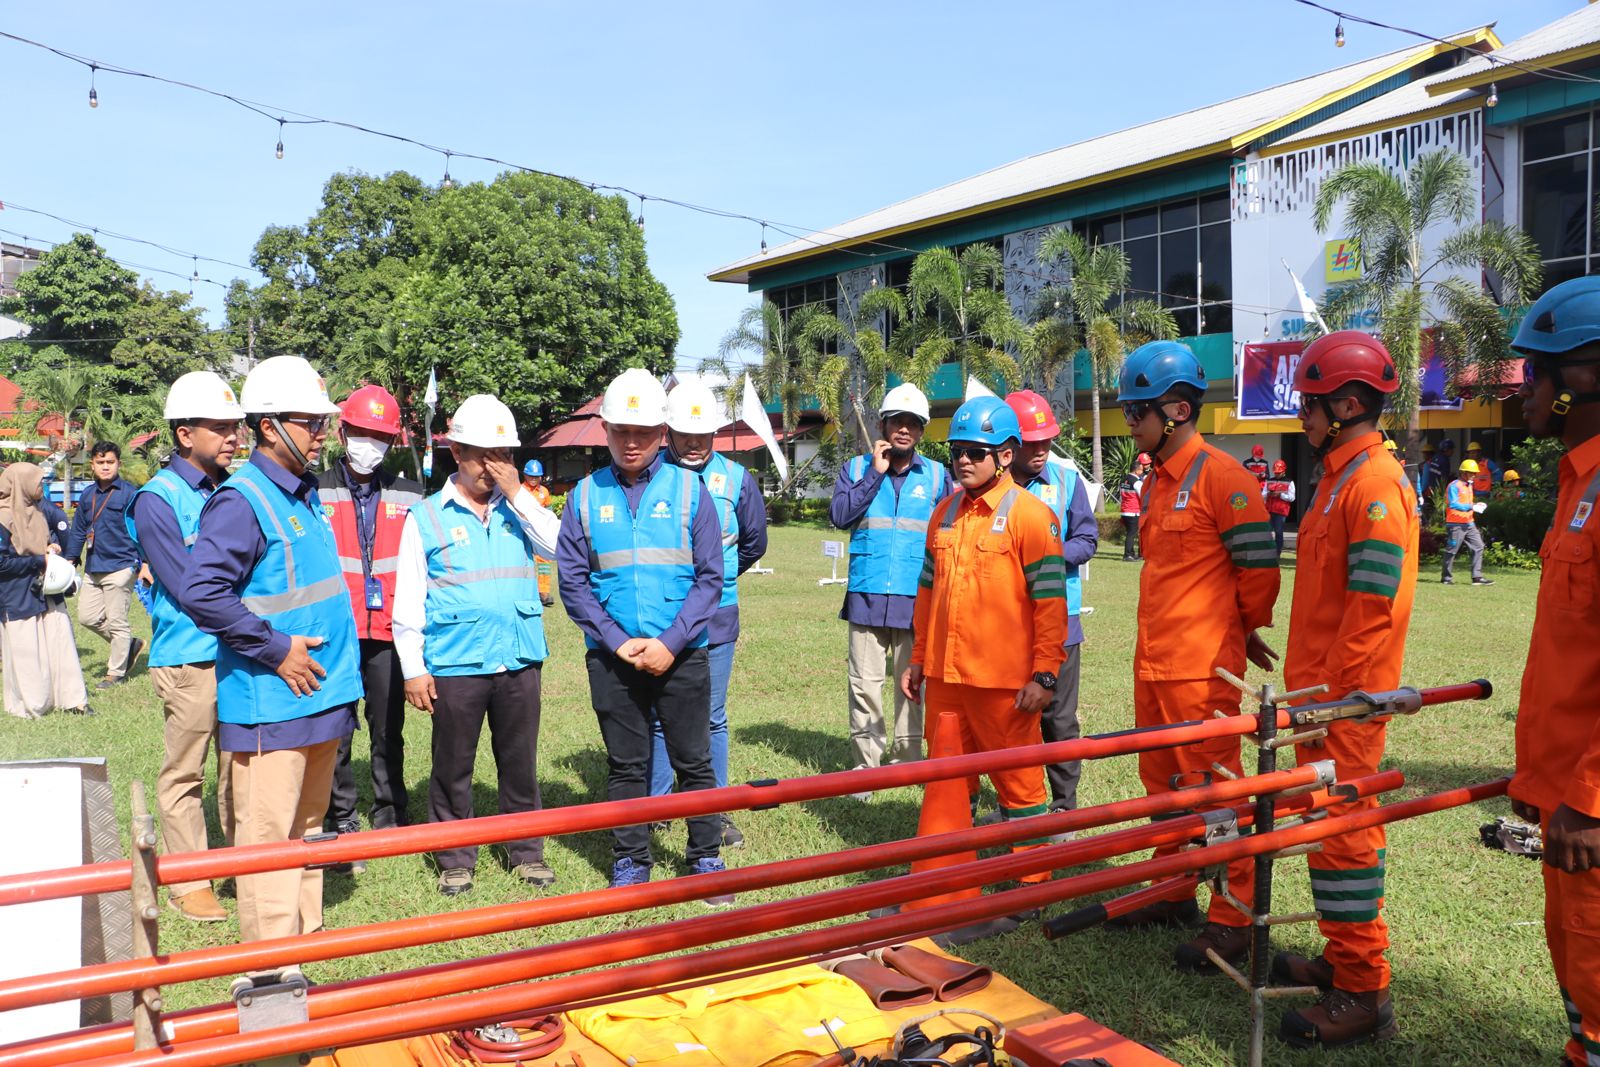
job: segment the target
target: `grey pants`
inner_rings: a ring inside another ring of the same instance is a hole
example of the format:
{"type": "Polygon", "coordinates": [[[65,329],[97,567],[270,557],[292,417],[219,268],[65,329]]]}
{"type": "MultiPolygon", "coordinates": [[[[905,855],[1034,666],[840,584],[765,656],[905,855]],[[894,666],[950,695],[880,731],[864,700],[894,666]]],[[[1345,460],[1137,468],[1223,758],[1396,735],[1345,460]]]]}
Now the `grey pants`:
{"type": "MultiPolygon", "coordinates": [[[[1046,743],[1076,739],[1081,735],[1078,715],[1081,644],[1067,647],[1051,703],[1044,710],[1041,716],[1041,734],[1046,743]]],[[[1046,771],[1051,797],[1051,809],[1075,809],[1077,788],[1081,772],[1081,760],[1047,765],[1046,771]]]]}
{"type": "Polygon", "coordinates": [[[1452,579],[1455,557],[1464,545],[1472,554],[1472,579],[1481,578],[1481,567],[1485,546],[1483,539],[1475,523],[1455,524],[1447,524],[1447,540],[1443,550],[1442,563],[1442,579],[1452,579]]]}

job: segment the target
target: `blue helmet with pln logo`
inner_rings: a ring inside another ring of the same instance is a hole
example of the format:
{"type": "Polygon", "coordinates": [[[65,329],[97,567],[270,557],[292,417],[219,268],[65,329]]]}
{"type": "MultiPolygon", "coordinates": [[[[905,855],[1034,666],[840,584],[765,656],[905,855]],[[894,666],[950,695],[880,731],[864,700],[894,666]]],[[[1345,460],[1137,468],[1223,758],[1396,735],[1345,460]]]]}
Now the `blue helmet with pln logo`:
{"type": "Polygon", "coordinates": [[[545,472],[542,462],[537,459],[530,459],[524,466],[522,472],[523,476],[528,477],[536,476],[543,477],[545,472]]]}
{"type": "Polygon", "coordinates": [[[1198,359],[1188,347],[1176,341],[1152,341],[1141,346],[1128,355],[1120,371],[1118,402],[1156,400],[1169,392],[1174,385],[1187,384],[1204,393],[1207,386],[1205,372],[1198,359]]]}
{"type": "Polygon", "coordinates": [[[998,447],[1013,439],[1021,441],[1021,428],[1015,412],[1002,400],[995,396],[980,396],[967,401],[958,408],[951,421],[948,437],[951,442],[968,442],[998,447]]]}

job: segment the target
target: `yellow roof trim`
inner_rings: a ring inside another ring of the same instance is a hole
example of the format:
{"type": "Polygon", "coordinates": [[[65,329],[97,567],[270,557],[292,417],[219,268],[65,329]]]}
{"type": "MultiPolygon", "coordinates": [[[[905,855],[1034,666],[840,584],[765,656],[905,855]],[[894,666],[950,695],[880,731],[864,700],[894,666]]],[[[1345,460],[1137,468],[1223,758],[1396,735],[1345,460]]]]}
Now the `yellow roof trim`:
{"type": "Polygon", "coordinates": [[[1484,101],[1480,95],[1469,98],[1445,103],[1411,113],[1332,132],[1305,140],[1286,140],[1262,149],[1259,154],[1262,159],[1288,154],[1309,148],[1409,125],[1425,120],[1478,109],[1482,107],[1484,101]]]}
{"type": "MultiPolygon", "coordinates": [[[[1529,71],[1508,66],[1491,64],[1488,70],[1433,84],[1428,85],[1428,94],[1438,96],[1450,91],[1487,85],[1503,77],[1510,79],[1528,75],[1529,71]]],[[[1522,67],[1531,67],[1537,69],[1547,69],[1568,63],[1600,56],[1600,42],[1593,42],[1547,55],[1517,62],[1522,67]]]]}
{"type": "Polygon", "coordinates": [[[1497,39],[1488,26],[1452,39],[1447,43],[1437,43],[1339,90],[1307,103],[1290,114],[1263,124],[1232,139],[1232,147],[1237,148],[1245,147],[1261,137],[1364,89],[1372,86],[1414,66],[1418,63],[1463,46],[1497,39]]]}

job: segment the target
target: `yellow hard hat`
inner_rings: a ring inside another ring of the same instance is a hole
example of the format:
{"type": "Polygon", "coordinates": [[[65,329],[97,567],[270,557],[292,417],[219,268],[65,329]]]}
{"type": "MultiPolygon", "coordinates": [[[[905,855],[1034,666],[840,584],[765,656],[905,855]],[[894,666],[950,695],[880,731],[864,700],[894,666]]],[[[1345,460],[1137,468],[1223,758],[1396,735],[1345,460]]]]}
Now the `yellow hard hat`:
{"type": "Polygon", "coordinates": [[[1384,446],[1387,450],[1392,452],[1397,451],[1397,443],[1392,439],[1386,439],[1384,442],[1384,446]]]}
{"type": "Polygon", "coordinates": [[[1436,452],[1435,446],[1430,442],[1428,443],[1424,443],[1422,450],[1424,454],[1430,454],[1436,452]]]}
{"type": "Polygon", "coordinates": [[[1520,473],[1514,469],[1509,469],[1504,472],[1502,480],[1505,482],[1520,482],[1520,473]]]}
{"type": "Polygon", "coordinates": [[[1467,452],[1481,451],[1481,445],[1477,440],[1470,441],[1467,447],[1467,452]]]}
{"type": "Polygon", "coordinates": [[[1458,471],[1461,473],[1469,473],[1474,474],[1479,473],[1479,467],[1476,461],[1472,459],[1465,459],[1459,464],[1458,471]]]}

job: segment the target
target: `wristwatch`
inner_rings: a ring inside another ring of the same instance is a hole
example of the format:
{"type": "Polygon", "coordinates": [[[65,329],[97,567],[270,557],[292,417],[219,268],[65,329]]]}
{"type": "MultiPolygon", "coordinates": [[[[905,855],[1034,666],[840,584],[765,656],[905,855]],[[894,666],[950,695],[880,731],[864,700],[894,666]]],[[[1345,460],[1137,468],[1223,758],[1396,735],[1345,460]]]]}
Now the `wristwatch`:
{"type": "Polygon", "coordinates": [[[1058,680],[1056,674],[1049,672],[1038,672],[1033,675],[1033,681],[1041,687],[1049,691],[1054,691],[1057,685],[1058,680]]]}

